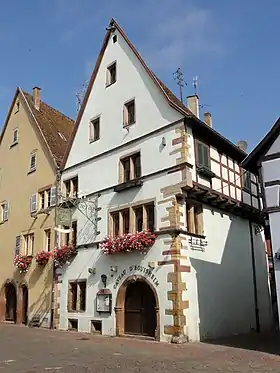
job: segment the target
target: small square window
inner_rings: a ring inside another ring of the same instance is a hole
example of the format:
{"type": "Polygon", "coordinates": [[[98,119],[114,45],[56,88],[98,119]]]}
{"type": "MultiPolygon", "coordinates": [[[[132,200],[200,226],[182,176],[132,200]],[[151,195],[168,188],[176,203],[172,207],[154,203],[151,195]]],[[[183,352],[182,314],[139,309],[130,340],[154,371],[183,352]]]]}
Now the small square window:
{"type": "Polygon", "coordinates": [[[100,139],[100,118],[96,118],[90,122],[90,127],[89,140],[90,142],[94,142],[100,139]]]}
{"type": "Polygon", "coordinates": [[[117,75],[116,77],[117,72],[116,67],[116,62],[115,62],[108,66],[107,70],[106,85],[107,86],[109,86],[115,83],[117,75]]]}
{"type": "Polygon", "coordinates": [[[37,154],[38,153],[34,152],[30,154],[30,172],[33,171],[37,170],[36,169],[37,154]]]}
{"type": "Polygon", "coordinates": [[[117,42],[117,35],[114,35],[112,39],[114,44],[115,43],[117,42]]]}
{"type": "Polygon", "coordinates": [[[130,101],[124,105],[124,126],[128,126],[135,123],[136,120],[135,115],[135,100],[132,100],[130,101]]]}

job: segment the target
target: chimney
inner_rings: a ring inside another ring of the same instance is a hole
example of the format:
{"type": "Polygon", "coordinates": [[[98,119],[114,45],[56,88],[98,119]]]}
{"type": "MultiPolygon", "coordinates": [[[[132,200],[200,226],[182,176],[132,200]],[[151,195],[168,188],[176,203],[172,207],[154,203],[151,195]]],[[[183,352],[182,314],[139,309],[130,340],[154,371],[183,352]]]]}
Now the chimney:
{"type": "Polygon", "coordinates": [[[34,87],[33,90],[33,103],[36,110],[40,110],[40,94],[41,88],[37,87],[34,87]]]}
{"type": "Polygon", "coordinates": [[[210,112],[205,112],[204,115],[204,120],[205,124],[212,128],[212,117],[210,112]]]}
{"type": "Polygon", "coordinates": [[[197,117],[199,118],[199,97],[197,95],[187,96],[187,106],[190,111],[197,117]]]}

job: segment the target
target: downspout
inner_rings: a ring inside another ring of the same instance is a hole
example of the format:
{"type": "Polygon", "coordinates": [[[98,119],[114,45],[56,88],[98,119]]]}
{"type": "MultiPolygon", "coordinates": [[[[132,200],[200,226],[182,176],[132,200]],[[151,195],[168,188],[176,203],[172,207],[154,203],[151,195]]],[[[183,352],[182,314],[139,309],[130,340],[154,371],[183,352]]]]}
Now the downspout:
{"type": "Polygon", "coordinates": [[[257,286],[256,271],[255,254],[255,250],[253,233],[252,222],[253,221],[249,220],[249,227],[250,235],[251,247],[252,267],[253,280],[254,294],[255,315],[256,323],[256,330],[259,334],[260,330],[260,326],[259,309],[258,299],[257,286]]]}
{"type": "MultiPolygon", "coordinates": [[[[56,275],[56,271],[55,262],[53,259],[52,266],[52,278],[51,297],[51,312],[50,325],[50,329],[54,329],[54,313],[55,309],[54,304],[55,296],[54,298],[55,293],[56,275]]],[[[61,170],[57,169],[56,176],[56,201],[55,212],[54,217],[55,225],[56,227],[57,216],[58,196],[58,192],[60,184],[60,171],[61,170]]],[[[58,244],[58,233],[55,229],[54,232],[55,236],[54,243],[55,248],[58,244]]]]}

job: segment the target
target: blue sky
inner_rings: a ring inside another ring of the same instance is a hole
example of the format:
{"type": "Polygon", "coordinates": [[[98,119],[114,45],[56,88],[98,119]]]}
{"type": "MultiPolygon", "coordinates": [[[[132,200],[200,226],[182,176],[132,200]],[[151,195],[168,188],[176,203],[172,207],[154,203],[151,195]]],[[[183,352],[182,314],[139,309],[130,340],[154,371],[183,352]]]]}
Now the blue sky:
{"type": "Polygon", "coordinates": [[[75,95],[89,76],[92,70],[104,36],[105,28],[112,17],[116,19],[154,72],[177,94],[178,90],[173,78],[173,72],[180,66],[188,83],[184,90],[184,97],[193,93],[192,78],[197,75],[199,79],[198,92],[203,111],[211,111],[213,118],[213,127],[233,142],[246,138],[251,149],[268,130],[280,114],[278,87],[280,87],[279,60],[279,22],[280,2],[276,0],[265,1],[259,0],[237,0],[233,1],[217,0],[137,0],[67,0],[29,1],[16,0],[12,2],[5,1],[1,4],[0,21],[0,129],[4,122],[17,85],[30,92],[34,85],[42,87],[42,99],[72,117],[76,118],[76,106],[75,95]]]}

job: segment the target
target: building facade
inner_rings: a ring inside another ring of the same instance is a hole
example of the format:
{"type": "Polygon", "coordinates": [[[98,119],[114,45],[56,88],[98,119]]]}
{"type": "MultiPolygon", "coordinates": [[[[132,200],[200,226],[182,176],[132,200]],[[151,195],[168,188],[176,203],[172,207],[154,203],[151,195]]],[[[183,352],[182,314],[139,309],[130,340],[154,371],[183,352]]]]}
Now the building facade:
{"type": "Polygon", "coordinates": [[[0,276],[0,321],[49,326],[51,319],[51,300],[53,277],[53,267],[51,262],[44,266],[37,264],[35,258],[37,253],[43,251],[50,252],[54,246],[54,217],[56,202],[56,174],[66,148],[66,144],[73,129],[73,121],[40,100],[40,88],[33,88],[33,95],[27,93],[18,88],[13,99],[0,139],[0,229],[1,253],[0,276]],[[23,267],[19,266],[22,259],[23,267]]]}
{"type": "Polygon", "coordinates": [[[278,231],[278,227],[280,220],[280,202],[279,197],[280,179],[279,175],[280,153],[280,120],[279,118],[267,134],[245,159],[242,164],[249,172],[258,174],[259,180],[261,184],[262,197],[263,201],[263,214],[266,220],[265,231],[270,269],[272,300],[275,321],[279,329],[280,285],[280,236],[278,231]]]}
{"type": "MultiPolygon", "coordinates": [[[[255,175],[245,181],[253,187],[249,190],[244,187],[240,164],[246,154],[212,129],[211,114],[206,114],[204,122],[199,119],[198,96],[188,97],[188,108],[179,101],[148,67],[118,24],[113,19],[107,32],[81,108],[63,165],[60,206],[62,216],[68,209],[74,229],[61,225],[59,229],[73,232],[76,242],[77,254],[68,264],[58,269],[58,279],[56,287],[59,328],[98,332],[105,335],[143,335],[163,341],[197,340],[256,330],[265,330],[270,327],[271,319],[267,265],[263,234],[257,229],[262,222],[259,217],[260,202],[255,175]],[[114,248],[120,234],[123,239],[147,229],[155,233],[156,239],[152,246],[141,252],[135,250],[104,255],[104,239],[108,234],[114,248]]],[[[63,233],[60,235],[61,245],[70,239],[63,233]]]]}

